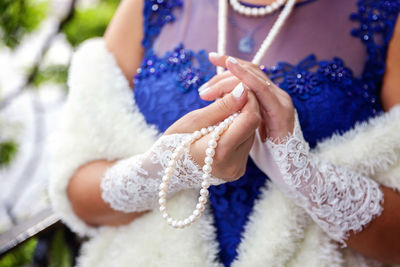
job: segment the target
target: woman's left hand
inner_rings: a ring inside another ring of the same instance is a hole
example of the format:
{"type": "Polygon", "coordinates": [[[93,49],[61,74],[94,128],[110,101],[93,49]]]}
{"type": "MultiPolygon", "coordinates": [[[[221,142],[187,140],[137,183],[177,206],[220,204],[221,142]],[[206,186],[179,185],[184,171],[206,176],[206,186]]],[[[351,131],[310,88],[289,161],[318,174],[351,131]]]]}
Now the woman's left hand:
{"type": "Polygon", "coordinates": [[[210,52],[210,60],[214,65],[222,67],[228,70],[221,74],[215,76],[207,83],[206,88],[203,87],[200,95],[203,100],[213,100],[222,96],[232,91],[237,84],[241,82],[249,89],[255,93],[261,108],[262,122],[259,128],[259,133],[264,142],[267,137],[274,139],[279,138],[283,138],[293,131],[295,117],[294,107],[290,95],[277,86],[255,65],[250,62],[226,56],[220,56],[210,52]]]}

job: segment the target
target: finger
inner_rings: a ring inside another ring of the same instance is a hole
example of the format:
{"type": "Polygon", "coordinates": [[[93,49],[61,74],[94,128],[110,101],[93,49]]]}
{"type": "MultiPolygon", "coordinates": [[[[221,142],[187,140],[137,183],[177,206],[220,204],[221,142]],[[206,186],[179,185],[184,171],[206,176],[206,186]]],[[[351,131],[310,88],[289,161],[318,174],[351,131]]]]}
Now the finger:
{"type": "MultiPolygon", "coordinates": [[[[208,54],[208,57],[211,63],[216,66],[221,67],[227,69],[226,60],[231,57],[227,55],[220,55],[214,52],[212,52],[208,54]]],[[[239,58],[235,58],[237,61],[244,65],[246,65],[258,68],[258,66],[254,64],[249,61],[244,60],[239,58]]]]}
{"type": "Polygon", "coordinates": [[[236,149],[250,137],[255,131],[258,127],[261,121],[260,111],[258,103],[254,93],[248,92],[248,99],[246,105],[242,109],[240,113],[229,127],[226,132],[221,137],[220,146],[231,151],[232,149],[236,149]]]}
{"type": "Polygon", "coordinates": [[[223,73],[219,74],[218,74],[214,76],[207,82],[201,85],[198,89],[199,94],[207,92],[209,89],[209,87],[217,83],[222,80],[227,78],[233,76],[229,71],[224,71],[223,73]]]}
{"type": "Polygon", "coordinates": [[[236,77],[231,74],[231,76],[221,80],[214,84],[209,86],[208,88],[198,93],[203,100],[211,101],[222,97],[226,94],[231,92],[240,82],[240,80],[236,77]]]}
{"type": "Polygon", "coordinates": [[[212,64],[216,66],[220,66],[221,67],[226,68],[226,66],[225,62],[228,57],[227,55],[221,55],[217,53],[213,52],[210,52],[209,55],[209,59],[212,64]]]}
{"type": "Polygon", "coordinates": [[[237,112],[243,108],[247,101],[248,90],[238,88],[238,90],[226,95],[222,98],[217,100],[204,108],[193,111],[183,117],[175,123],[169,128],[167,130],[164,134],[180,133],[184,133],[193,132],[202,128],[211,126],[217,124],[236,112],[237,112]]]}
{"type": "Polygon", "coordinates": [[[231,73],[237,77],[251,89],[256,95],[259,101],[263,108],[267,111],[276,110],[279,106],[279,101],[272,88],[274,85],[269,80],[265,80],[260,78],[247,68],[235,59],[230,57],[226,60],[227,66],[231,73]]]}

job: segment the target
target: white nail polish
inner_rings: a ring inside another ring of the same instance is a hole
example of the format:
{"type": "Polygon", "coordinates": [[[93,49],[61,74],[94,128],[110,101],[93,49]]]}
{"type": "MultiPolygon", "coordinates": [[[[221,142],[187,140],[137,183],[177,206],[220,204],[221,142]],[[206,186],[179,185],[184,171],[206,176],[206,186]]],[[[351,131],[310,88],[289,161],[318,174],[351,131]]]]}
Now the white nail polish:
{"type": "Polygon", "coordinates": [[[238,64],[238,62],[235,58],[231,57],[229,57],[228,60],[229,61],[234,64],[238,64]]]}
{"type": "Polygon", "coordinates": [[[207,82],[205,83],[198,88],[198,92],[200,93],[204,90],[208,88],[208,84],[210,83],[207,82]]]}
{"type": "Polygon", "coordinates": [[[199,92],[200,97],[201,96],[209,92],[210,91],[210,87],[206,87],[208,88],[205,88],[200,91],[199,92]]]}
{"type": "Polygon", "coordinates": [[[244,91],[244,87],[242,83],[239,83],[234,89],[232,92],[233,96],[236,98],[240,98],[242,95],[244,91]]]}
{"type": "Polygon", "coordinates": [[[209,55],[209,57],[214,58],[219,57],[219,54],[215,52],[210,52],[209,55]]]}

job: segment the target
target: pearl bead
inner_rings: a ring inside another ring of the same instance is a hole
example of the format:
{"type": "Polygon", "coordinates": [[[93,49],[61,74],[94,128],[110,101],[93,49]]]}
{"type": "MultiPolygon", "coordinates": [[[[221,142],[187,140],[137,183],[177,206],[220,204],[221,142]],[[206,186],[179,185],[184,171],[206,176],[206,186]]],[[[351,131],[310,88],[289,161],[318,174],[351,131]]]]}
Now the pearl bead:
{"type": "Polygon", "coordinates": [[[209,126],[208,128],[208,132],[212,132],[214,128],[212,127],[214,126],[209,126]]]}
{"type": "Polygon", "coordinates": [[[162,177],[162,181],[164,182],[168,182],[170,178],[169,176],[165,175],[162,177]]]}
{"type": "Polygon", "coordinates": [[[171,175],[173,173],[173,169],[169,167],[166,168],[164,173],[167,175],[171,175]]]}
{"type": "Polygon", "coordinates": [[[195,216],[194,215],[190,215],[189,218],[189,219],[192,223],[195,219],[195,216]]]}
{"type": "Polygon", "coordinates": [[[166,211],[166,207],[164,206],[160,206],[159,210],[161,211],[159,212],[163,212],[166,211]]]}
{"type": "Polygon", "coordinates": [[[210,179],[210,174],[209,173],[205,173],[202,175],[202,179],[208,181],[209,177],[210,179]]]}
{"type": "Polygon", "coordinates": [[[166,201],[166,199],[164,198],[160,198],[159,201],[160,206],[161,205],[165,205],[166,201]]]}
{"type": "Polygon", "coordinates": [[[159,198],[165,198],[166,196],[166,192],[164,191],[160,191],[159,194],[159,198]]]}
{"type": "Polygon", "coordinates": [[[168,165],[168,167],[173,167],[175,165],[176,161],[174,160],[169,160],[168,165]]]}
{"type": "Polygon", "coordinates": [[[203,168],[202,168],[205,173],[211,173],[212,169],[212,167],[208,165],[204,165],[203,168]]]}
{"type": "Polygon", "coordinates": [[[213,140],[219,140],[220,136],[220,135],[215,132],[213,132],[211,136],[213,140]]]}
{"type": "Polygon", "coordinates": [[[252,8],[251,13],[252,16],[258,16],[258,9],[256,8],[252,8]]]}
{"type": "Polygon", "coordinates": [[[246,7],[244,12],[246,16],[247,14],[247,16],[251,15],[251,8],[247,7],[246,7]]]}
{"type": "Polygon", "coordinates": [[[207,156],[204,161],[206,164],[211,165],[213,162],[213,158],[209,156],[207,156]]]}
{"type": "Polygon", "coordinates": [[[167,190],[168,189],[168,185],[164,182],[160,184],[159,189],[163,191],[167,190]]]}
{"type": "Polygon", "coordinates": [[[221,135],[224,130],[222,127],[218,126],[219,127],[216,127],[215,131],[214,129],[215,133],[216,133],[220,135],[220,133],[221,135]]]}
{"type": "Polygon", "coordinates": [[[200,215],[200,211],[197,209],[196,208],[193,212],[193,215],[196,217],[200,215]]]}
{"type": "Polygon", "coordinates": [[[206,128],[202,128],[201,130],[201,134],[204,135],[208,134],[208,130],[206,128]]]}
{"type": "Polygon", "coordinates": [[[277,2],[273,2],[271,5],[272,9],[275,10],[278,8],[279,8],[279,4],[277,2]]]}
{"type": "Polygon", "coordinates": [[[184,224],[186,225],[190,224],[190,220],[188,218],[184,220],[184,224]]]}
{"type": "Polygon", "coordinates": [[[228,123],[222,122],[220,125],[220,126],[224,131],[226,129],[228,125],[226,124],[228,123]]]}
{"type": "Polygon", "coordinates": [[[193,134],[193,136],[197,139],[198,139],[202,136],[200,131],[195,131],[193,134]]]}
{"type": "Polygon", "coordinates": [[[208,196],[209,192],[207,189],[202,188],[200,191],[200,195],[206,197],[208,196]]]}
{"type": "Polygon", "coordinates": [[[207,148],[206,151],[206,155],[212,157],[215,155],[215,149],[213,148],[207,148]]]}
{"type": "Polygon", "coordinates": [[[207,200],[204,196],[200,196],[198,199],[199,202],[204,204],[205,202],[206,204],[207,200]]]}
{"type": "Polygon", "coordinates": [[[182,221],[178,221],[177,223],[177,227],[180,228],[183,226],[183,222],[182,221]]]}
{"type": "Polygon", "coordinates": [[[203,188],[208,188],[210,185],[211,184],[207,181],[203,181],[201,185],[203,188]]]}
{"type": "Polygon", "coordinates": [[[215,140],[211,139],[210,141],[209,139],[208,146],[212,148],[216,148],[217,146],[217,142],[215,140]]]}
{"type": "Polygon", "coordinates": [[[272,12],[273,10],[271,6],[267,6],[265,9],[266,13],[268,14],[272,12]]]}
{"type": "Polygon", "coordinates": [[[165,220],[166,219],[169,217],[167,213],[163,213],[162,216],[165,220]]]}
{"type": "Polygon", "coordinates": [[[177,226],[177,221],[175,220],[172,221],[172,226],[176,228],[177,226]]]}
{"type": "Polygon", "coordinates": [[[167,222],[170,226],[172,224],[173,220],[170,216],[168,219],[167,217],[167,222]]]}

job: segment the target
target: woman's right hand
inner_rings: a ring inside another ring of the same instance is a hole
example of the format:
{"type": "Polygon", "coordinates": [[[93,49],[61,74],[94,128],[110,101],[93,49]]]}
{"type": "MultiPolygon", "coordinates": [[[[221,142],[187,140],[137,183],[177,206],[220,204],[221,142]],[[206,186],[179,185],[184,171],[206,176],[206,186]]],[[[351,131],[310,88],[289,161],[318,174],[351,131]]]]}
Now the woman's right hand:
{"type": "MultiPolygon", "coordinates": [[[[239,179],[245,172],[248,156],[253,143],[256,129],[260,126],[261,117],[258,103],[253,93],[243,88],[242,84],[239,84],[232,92],[217,100],[208,106],[191,112],[184,116],[173,124],[165,131],[164,135],[183,133],[191,133],[202,128],[217,124],[236,112],[240,111],[240,113],[219,140],[212,166],[213,168],[212,175],[226,181],[233,181],[239,179]]],[[[208,142],[211,138],[211,133],[200,139],[191,146],[190,152],[195,162],[201,166],[204,164],[205,152],[208,146],[208,142]]]]}

